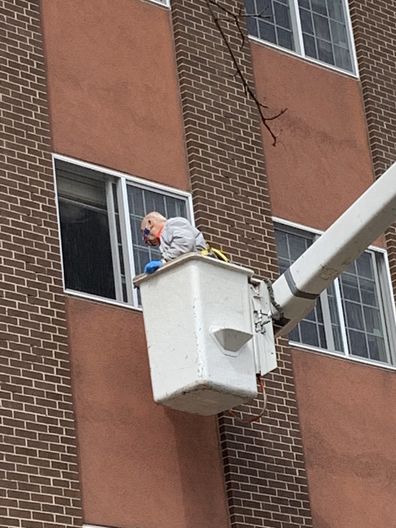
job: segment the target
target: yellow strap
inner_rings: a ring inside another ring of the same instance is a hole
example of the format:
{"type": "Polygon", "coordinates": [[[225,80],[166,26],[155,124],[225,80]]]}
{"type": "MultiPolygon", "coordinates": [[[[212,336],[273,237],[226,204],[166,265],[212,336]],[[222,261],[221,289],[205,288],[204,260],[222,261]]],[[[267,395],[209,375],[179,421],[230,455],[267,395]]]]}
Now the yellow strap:
{"type": "Polygon", "coordinates": [[[210,256],[215,258],[224,262],[229,262],[229,258],[219,249],[215,248],[212,247],[208,244],[206,248],[201,250],[200,254],[203,256],[210,256]]]}

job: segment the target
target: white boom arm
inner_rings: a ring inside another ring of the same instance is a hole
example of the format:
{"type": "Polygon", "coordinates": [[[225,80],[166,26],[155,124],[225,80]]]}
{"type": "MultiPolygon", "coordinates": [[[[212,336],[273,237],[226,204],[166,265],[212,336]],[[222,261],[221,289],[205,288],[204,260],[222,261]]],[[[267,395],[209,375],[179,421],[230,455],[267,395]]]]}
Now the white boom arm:
{"type": "Polygon", "coordinates": [[[307,313],[312,309],[317,298],[343,270],[363,252],[396,218],[396,162],[362,194],[290,267],[287,271],[276,280],[273,285],[273,292],[275,301],[280,308],[280,312],[274,309],[273,317],[283,326],[276,335],[285,335],[290,332],[307,313]]]}

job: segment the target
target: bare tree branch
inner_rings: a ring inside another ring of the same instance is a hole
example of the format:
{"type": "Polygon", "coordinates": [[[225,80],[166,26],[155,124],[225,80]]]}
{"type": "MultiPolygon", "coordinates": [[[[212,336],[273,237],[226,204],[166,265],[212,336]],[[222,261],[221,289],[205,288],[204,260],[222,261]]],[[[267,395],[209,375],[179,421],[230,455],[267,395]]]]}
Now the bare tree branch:
{"type": "Polygon", "coordinates": [[[232,11],[220,3],[216,0],[206,0],[207,6],[213,21],[228,51],[235,68],[235,77],[240,79],[245,95],[252,100],[256,107],[263,125],[269,133],[273,141],[273,146],[275,146],[277,141],[277,137],[270,126],[269,122],[278,118],[287,111],[287,107],[274,115],[267,117],[263,111],[268,110],[268,106],[260,102],[256,95],[254,90],[246,78],[241,68],[233,48],[221,24],[221,20],[231,20],[235,25],[241,38],[240,51],[246,43],[245,33],[240,22],[242,17],[250,17],[252,16],[261,17],[263,12],[259,14],[243,14],[241,7],[237,14],[232,11]],[[225,17],[219,16],[215,9],[219,10],[225,14],[225,17]]]}

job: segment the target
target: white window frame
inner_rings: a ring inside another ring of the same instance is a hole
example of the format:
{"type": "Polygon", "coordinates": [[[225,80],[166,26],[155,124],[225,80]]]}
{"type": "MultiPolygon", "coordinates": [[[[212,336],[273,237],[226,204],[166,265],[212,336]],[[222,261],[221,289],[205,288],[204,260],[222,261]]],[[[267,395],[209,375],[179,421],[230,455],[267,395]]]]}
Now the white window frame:
{"type": "Polygon", "coordinates": [[[353,71],[346,70],[311,57],[307,56],[304,51],[301,24],[298,5],[298,0],[289,0],[290,14],[293,30],[293,34],[296,50],[292,50],[282,47],[277,44],[265,40],[253,35],[249,35],[249,39],[260,44],[273,48],[304,60],[349,76],[355,78],[359,78],[359,72],[355,45],[352,24],[350,15],[349,4],[347,0],[342,0],[343,4],[346,21],[346,28],[348,37],[348,41],[351,54],[351,60],[353,71]]]}
{"type": "MultiPolygon", "coordinates": [[[[376,285],[381,291],[381,304],[384,320],[384,327],[386,332],[387,348],[389,363],[356,356],[349,354],[347,340],[347,336],[339,282],[339,278],[335,279],[334,284],[338,309],[343,344],[345,352],[331,350],[290,340],[289,343],[293,348],[297,348],[324,353],[335,357],[389,369],[396,370],[396,354],[395,350],[396,338],[396,307],[393,295],[393,290],[387,250],[381,247],[371,245],[366,249],[373,253],[382,255],[381,262],[382,270],[377,271],[377,266],[374,267],[376,278],[376,285]]],[[[274,224],[281,226],[289,227],[314,235],[320,236],[323,231],[298,223],[287,220],[277,217],[272,217],[274,224]]],[[[322,302],[322,311],[326,313],[326,307],[323,307],[323,296],[327,302],[326,292],[323,292],[320,297],[322,302]]],[[[323,313],[323,317],[325,325],[326,339],[327,337],[325,316],[327,314],[323,313]]]]}
{"type": "Polygon", "coordinates": [[[170,0],[160,1],[162,0],[147,0],[150,2],[161,6],[166,8],[170,8],[170,0]]]}
{"type": "MultiPolygon", "coordinates": [[[[106,196],[110,222],[109,227],[112,255],[116,296],[122,297],[120,278],[119,250],[115,248],[116,230],[115,222],[111,221],[114,205],[111,184],[116,182],[117,196],[119,207],[121,239],[124,256],[124,263],[127,293],[127,302],[117,299],[113,299],[66,288],[62,250],[61,257],[63,289],[66,294],[74,296],[141,311],[138,301],[137,291],[133,286],[132,281],[135,274],[131,230],[127,228],[129,215],[129,208],[127,192],[127,185],[131,184],[140,188],[156,192],[176,198],[185,199],[187,218],[195,226],[193,210],[192,197],[190,193],[161,184],[156,183],[121,172],[66,156],[54,153],[52,159],[55,190],[58,198],[55,164],[57,160],[62,161],[77,167],[89,169],[101,173],[110,179],[106,183],[106,196]]],[[[62,247],[59,204],[56,200],[58,227],[58,238],[60,247],[62,247]]]]}
{"type": "Polygon", "coordinates": [[[84,524],[83,523],[82,528],[115,528],[114,526],[112,527],[101,525],[84,524]]]}

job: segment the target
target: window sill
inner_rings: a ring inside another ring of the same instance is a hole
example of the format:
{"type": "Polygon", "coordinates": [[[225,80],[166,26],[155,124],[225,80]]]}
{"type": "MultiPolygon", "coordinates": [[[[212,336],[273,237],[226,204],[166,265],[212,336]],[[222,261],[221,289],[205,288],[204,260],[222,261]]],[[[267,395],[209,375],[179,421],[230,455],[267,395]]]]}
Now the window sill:
{"type": "Polygon", "coordinates": [[[149,3],[153,3],[164,8],[169,9],[170,9],[170,2],[169,0],[165,2],[161,2],[160,0],[146,0],[148,4],[149,3]]]}
{"type": "Polygon", "coordinates": [[[391,365],[384,363],[372,360],[351,356],[347,356],[340,352],[334,352],[324,349],[317,347],[306,345],[293,341],[289,341],[289,345],[291,348],[300,349],[310,352],[314,353],[318,353],[322,355],[331,356],[342,360],[351,361],[357,363],[363,364],[367,366],[383,368],[392,371],[396,371],[396,366],[391,365]]]}
{"type": "Polygon", "coordinates": [[[313,64],[322,68],[330,70],[354,79],[359,79],[358,73],[350,72],[337,67],[306,56],[300,55],[294,51],[283,48],[277,45],[270,42],[265,41],[256,37],[249,35],[249,40],[254,42],[265,47],[269,47],[270,48],[294,57],[308,63],[313,64]]]}
{"type": "Polygon", "coordinates": [[[74,290],[65,289],[64,292],[67,296],[72,297],[76,297],[100,303],[107,304],[118,307],[135,311],[141,313],[143,311],[141,307],[137,307],[129,305],[129,304],[114,300],[106,298],[101,297],[93,294],[88,294],[83,292],[79,292],[74,290]]]}

